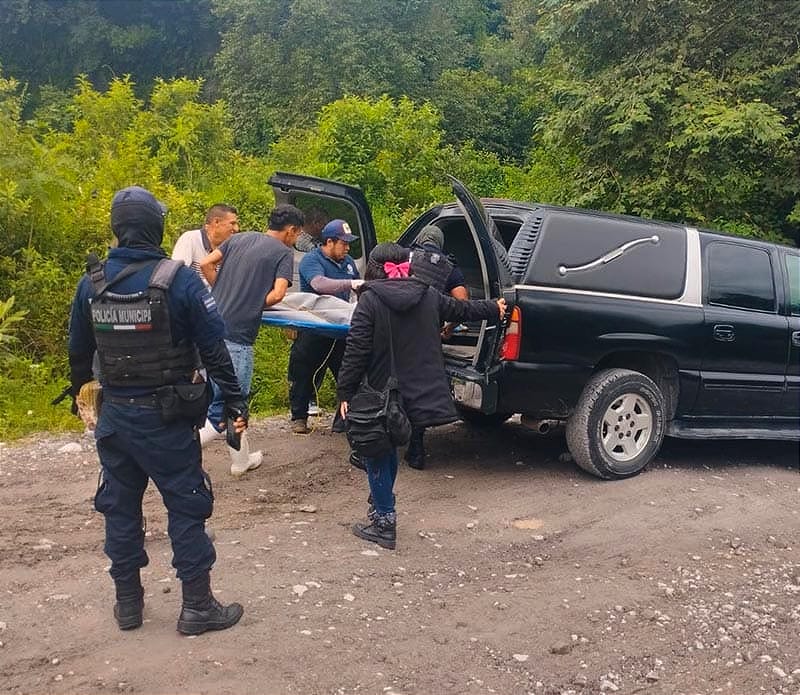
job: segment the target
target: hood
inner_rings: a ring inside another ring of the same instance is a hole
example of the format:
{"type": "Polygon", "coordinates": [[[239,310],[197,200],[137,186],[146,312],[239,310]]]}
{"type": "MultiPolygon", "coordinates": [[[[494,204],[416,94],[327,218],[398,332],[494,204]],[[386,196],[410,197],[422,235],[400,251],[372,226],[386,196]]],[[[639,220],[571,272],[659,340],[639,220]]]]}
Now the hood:
{"type": "Polygon", "coordinates": [[[364,284],[365,291],[372,291],[379,297],[384,304],[394,311],[401,312],[406,312],[416,307],[428,291],[427,285],[413,278],[376,280],[364,284]]]}
{"type": "Polygon", "coordinates": [[[119,247],[147,250],[159,249],[163,238],[165,206],[159,201],[147,190],[138,186],[131,186],[117,192],[112,200],[111,215],[111,224],[113,233],[117,237],[119,247]]]}

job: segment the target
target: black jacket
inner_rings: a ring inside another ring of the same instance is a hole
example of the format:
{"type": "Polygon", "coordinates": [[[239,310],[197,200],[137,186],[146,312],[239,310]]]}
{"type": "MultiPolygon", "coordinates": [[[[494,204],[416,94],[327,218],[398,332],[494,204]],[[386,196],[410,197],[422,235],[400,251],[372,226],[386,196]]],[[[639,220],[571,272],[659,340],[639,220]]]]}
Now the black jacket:
{"type": "Polygon", "coordinates": [[[441,348],[440,330],[443,321],[498,320],[500,314],[494,300],[461,301],[446,296],[414,278],[370,281],[364,285],[356,308],[353,313],[344,356],[337,380],[337,395],[340,401],[350,401],[365,375],[373,388],[383,389],[390,373],[390,355],[387,316],[391,321],[396,371],[409,420],[416,426],[436,425],[454,421],[458,417],[452,401],[441,348]]]}

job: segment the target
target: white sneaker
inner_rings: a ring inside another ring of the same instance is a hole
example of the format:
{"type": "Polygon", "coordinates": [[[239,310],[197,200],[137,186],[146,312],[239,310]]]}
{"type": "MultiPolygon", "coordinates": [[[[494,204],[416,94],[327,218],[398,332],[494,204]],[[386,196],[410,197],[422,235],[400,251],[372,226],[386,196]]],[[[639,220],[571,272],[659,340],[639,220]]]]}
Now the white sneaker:
{"type": "Polygon", "coordinates": [[[308,405],[307,414],[310,416],[319,416],[322,412],[316,401],[311,400],[308,405]]]}
{"type": "Polygon", "coordinates": [[[208,443],[223,436],[223,433],[216,430],[209,420],[206,420],[205,424],[199,431],[200,441],[201,447],[205,447],[208,443]]]}

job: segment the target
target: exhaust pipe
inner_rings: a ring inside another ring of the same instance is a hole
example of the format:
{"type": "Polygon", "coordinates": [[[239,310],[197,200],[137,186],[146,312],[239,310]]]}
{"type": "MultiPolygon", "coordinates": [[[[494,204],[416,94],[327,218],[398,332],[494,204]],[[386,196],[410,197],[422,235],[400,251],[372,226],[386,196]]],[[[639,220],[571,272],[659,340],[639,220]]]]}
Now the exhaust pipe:
{"type": "Polygon", "coordinates": [[[532,430],[541,435],[546,435],[563,426],[563,422],[555,419],[534,419],[524,415],[522,415],[520,421],[522,426],[532,430]]]}

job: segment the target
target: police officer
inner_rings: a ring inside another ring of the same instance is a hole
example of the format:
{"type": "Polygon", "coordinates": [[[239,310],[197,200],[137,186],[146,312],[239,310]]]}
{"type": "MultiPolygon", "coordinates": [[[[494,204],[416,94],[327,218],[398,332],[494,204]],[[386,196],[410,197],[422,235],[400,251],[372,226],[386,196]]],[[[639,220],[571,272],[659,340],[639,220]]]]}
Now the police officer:
{"type": "Polygon", "coordinates": [[[210,480],[201,467],[201,452],[195,425],[203,421],[207,401],[205,384],[192,384],[201,363],[224,392],[227,420],[239,435],[247,426],[247,412],[223,338],[224,326],[212,298],[196,274],[180,262],[169,260],[161,249],[165,208],[149,191],[135,185],[116,192],[111,205],[111,227],[118,241],[103,264],[90,262],[89,272],[79,282],[71,311],[69,341],[72,395],[92,377],[92,357],[96,350],[100,365],[103,401],[95,433],[102,472],[94,507],[106,516],[105,552],[112,562],[110,572],[116,587],[115,618],[121,630],[139,627],[143,622],[144,593],[139,570],[149,563],[144,547],[142,498],[150,478],[157,487],[168,511],[168,529],[178,578],[182,581],[183,603],[176,629],[191,635],[232,627],[244,612],[238,602],[225,606],[215,600],[210,585],[210,571],[217,556],[203,524],[212,513],[213,495],[210,480]]]}

